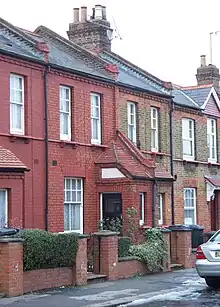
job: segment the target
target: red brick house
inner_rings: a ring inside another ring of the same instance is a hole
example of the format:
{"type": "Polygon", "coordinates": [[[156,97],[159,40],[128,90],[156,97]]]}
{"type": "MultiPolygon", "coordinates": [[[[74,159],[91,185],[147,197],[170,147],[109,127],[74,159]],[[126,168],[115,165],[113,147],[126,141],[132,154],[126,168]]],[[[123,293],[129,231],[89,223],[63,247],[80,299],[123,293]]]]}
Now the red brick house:
{"type": "Polygon", "coordinates": [[[199,224],[203,226],[208,230],[217,230],[220,226],[220,165],[219,161],[220,155],[219,139],[218,138],[220,130],[220,112],[219,83],[220,77],[218,68],[213,65],[206,65],[205,56],[201,56],[201,65],[198,69],[196,75],[198,83],[196,86],[185,87],[175,86],[173,91],[174,99],[173,127],[174,145],[174,175],[176,175],[174,198],[175,200],[175,223],[195,224],[199,224]]]}
{"type": "MultiPolygon", "coordinates": [[[[74,231],[87,233],[97,230],[97,225],[100,219],[125,215],[126,208],[133,206],[138,210],[138,224],[149,226],[171,222],[173,175],[171,166],[169,121],[172,110],[172,101],[167,84],[111,52],[109,34],[105,28],[108,24],[105,18],[105,8],[102,7],[102,17],[95,15],[93,23],[87,20],[86,8],[81,8],[82,20],[78,22],[79,10],[75,10],[75,19],[69,30],[69,41],[41,25],[34,33],[15,27],[0,18],[0,71],[1,93],[0,134],[0,210],[2,224],[12,226],[28,228],[42,228],[52,231],[74,231]],[[98,53],[90,48],[83,48],[82,38],[89,29],[92,46],[100,48],[98,53]],[[81,37],[81,44],[73,38],[76,23],[80,28],[76,31],[81,37]]],[[[95,13],[97,15],[100,7],[96,7],[95,13]]]]}

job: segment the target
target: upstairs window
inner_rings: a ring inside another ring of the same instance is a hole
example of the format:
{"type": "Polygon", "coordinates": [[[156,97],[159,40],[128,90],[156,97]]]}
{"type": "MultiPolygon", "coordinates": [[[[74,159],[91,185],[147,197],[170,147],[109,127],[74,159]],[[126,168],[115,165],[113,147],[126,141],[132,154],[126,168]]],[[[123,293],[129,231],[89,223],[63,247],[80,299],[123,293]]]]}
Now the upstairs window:
{"type": "Polygon", "coordinates": [[[60,86],[60,139],[62,140],[66,140],[70,141],[71,139],[71,88],[64,86],[60,86]]]}
{"type": "Polygon", "coordinates": [[[101,144],[101,98],[100,94],[92,93],[91,96],[91,143],[94,144],[101,144]]]}
{"type": "Polygon", "coordinates": [[[128,102],[127,106],[128,124],[128,137],[135,145],[137,140],[136,133],[136,104],[132,102],[128,102]]]}
{"type": "Polygon", "coordinates": [[[208,155],[208,162],[212,162],[216,163],[217,161],[217,142],[216,125],[216,120],[214,119],[208,119],[207,122],[207,137],[208,155]]]}
{"type": "Polygon", "coordinates": [[[158,134],[158,109],[152,107],[151,110],[151,151],[156,152],[158,152],[159,147],[158,134]]]}
{"type": "Polygon", "coordinates": [[[194,160],[195,158],[195,131],[194,120],[185,118],[183,118],[182,121],[182,133],[183,151],[183,159],[186,160],[194,160]]]}
{"type": "Polygon", "coordinates": [[[24,79],[21,75],[10,74],[10,133],[24,135],[24,79]]]}

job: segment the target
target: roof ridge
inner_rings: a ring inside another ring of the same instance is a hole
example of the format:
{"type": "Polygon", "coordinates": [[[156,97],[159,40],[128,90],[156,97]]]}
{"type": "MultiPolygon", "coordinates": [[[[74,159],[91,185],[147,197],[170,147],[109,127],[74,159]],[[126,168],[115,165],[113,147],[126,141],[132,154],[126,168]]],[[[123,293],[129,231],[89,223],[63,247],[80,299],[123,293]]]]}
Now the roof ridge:
{"type": "Polygon", "coordinates": [[[29,36],[23,31],[22,32],[21,28],[17,27],[0,17],[0,24],[1,24],[15,34],[21,37],[27,42],[32,45],[35,49],[37,49],[36,46],[36,41],[29,36]]]}
{"type": "Polygon", "coordinates": [[[170,83],[171,85],[171,82],[168,82],[164,81],[153,75],[148,72],[140,67],[129,61],[117,54],[111,51],[110,52],[105,50],[104,49],[104,53],[115,58],[115,59],[120,61],[127,66],[134,70],[138,71],[138,73],[143,75],[147,78],[151,79],[151,81],[152,81],[165,88],[166,88],[167,83],[170,83]]]}
{"type": "Polygon", "coordinates": [[[84,48],[78,45],[62,36],[50,29],[42,25],[36,28],[34,32],[35,34],[42,33],[42,32],[45,33],[45,32],[50,35],[54,37],[53,38],[72,48],[79,53],[82,53],[88,57],[95,60],[98,63],[102,65],[103,69],[104,70],[105,70],[107,74],[112,77],[112,73],[108,72],[106,69],[106,61],[103,60],[98,56],[84,48]]]}
{"type": "Polygon", "coordinates": [[[185,90],[196,89],[213,87],[213,83],[209,83],[211,84],[198,85],[190,86],[182,86],[181,89],[185,90]]]}
{"type": "Polygon", "coordinates": [[[135,145],[119,130],[117,130],[117,133],[119,138],[127,147],[135,156],[139,161],[140,162],[145,166],[149,167],[153,167],[152,163],[149,163],[149,161],[135,145]]]}

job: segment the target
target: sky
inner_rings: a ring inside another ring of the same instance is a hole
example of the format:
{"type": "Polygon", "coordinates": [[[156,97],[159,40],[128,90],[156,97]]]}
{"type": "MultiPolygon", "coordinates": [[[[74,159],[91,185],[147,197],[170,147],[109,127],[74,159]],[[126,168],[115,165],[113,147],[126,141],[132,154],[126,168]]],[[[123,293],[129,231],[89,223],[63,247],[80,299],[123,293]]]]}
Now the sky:
{"type": "MultiPolygon", "coordinates": [[[[2,0],[0,17],[15,25],[33,31],[38,25],[43,25],[64,36],[67,37],[66,32],[73,17],[73,7],[88,6],[88,12],[91,16],[92,8],[95,4],[107,5],[107,16],[111,23],[112,27],[118,29],[121,39],[119,37],[113,40],[112,45],[112,50],[130,61],[146,70],[160,79],[182,85],[196,85],[195,73],[200,64],[200,55],[205,54],[207,58],[207,64],[210,64],[210,32],[220,31],[220,0],[131,0],[127,1],[123,0],[65,0],[61,1],[55,0],[39,0],[35,1],[25,0],[14,0],[4,1],[2,0]]],[[[212,63],[220,68],[220,32],[212,35],[212,63]]]]}

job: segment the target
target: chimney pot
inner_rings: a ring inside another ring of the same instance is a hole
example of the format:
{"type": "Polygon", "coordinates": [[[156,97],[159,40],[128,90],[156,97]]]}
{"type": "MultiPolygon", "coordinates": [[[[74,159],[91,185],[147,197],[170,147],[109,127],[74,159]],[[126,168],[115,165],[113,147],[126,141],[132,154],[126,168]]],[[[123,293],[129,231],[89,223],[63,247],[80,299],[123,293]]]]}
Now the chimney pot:
{"type": "Polygon", "coordinates": [[[95,19],[99,19],[99,20],[103,18],[103,12],[102,5],[95,5],[95,19]]]}
{"type": "Polygon", "coordinates": [[[206,65],[206,55],[201,55],[201,67],[207,66],[206,65]]]}
{"type": "Polygon", "coordinates": [[[79,22],[79,8],[74,8],[73,11],[73,22],[79,22]]]}
{"type": "Polygon", "coordinates": [[[83,6],[81,8],[81,22],[85,22],[87,19],[87,7],[83,6]]]}
{"type": "Polygon", "coordinates": [[[103,20],[107,20],[106,7],[104,6],[102,6],[102,18],[103,20]]]}

